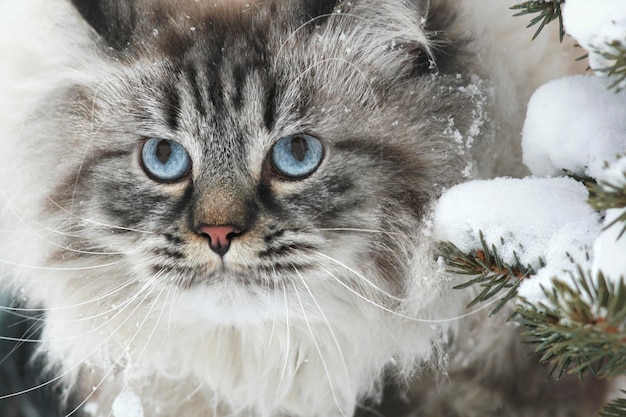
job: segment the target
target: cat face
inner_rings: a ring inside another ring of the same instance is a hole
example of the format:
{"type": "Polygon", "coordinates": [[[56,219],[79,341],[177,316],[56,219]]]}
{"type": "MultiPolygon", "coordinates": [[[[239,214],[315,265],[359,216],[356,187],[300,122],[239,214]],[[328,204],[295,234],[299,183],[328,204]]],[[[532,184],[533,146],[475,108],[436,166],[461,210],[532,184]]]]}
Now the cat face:
{"type": "MultiPolygon", "coordinates": [[[[189,2],[177,9],[134,2],[123,16],[142,16],[125,23],[105,1],[102,11],[77,1],[78,8],[95,29],[106,65],[96,71],[92,82],[72,86],[62,92],[63,138],[71,143],[73,156],[65,155],[65,170],[50,197],[54,204],[48,212],[61,223],[59,229],[76,231],[57,250],[54,258],[88,263],[94,252],[128,253],[137,266],[133,271],[143,277],[159,277],[155,285],[173,286],[185,292],[197,288],[238,288],[255,298],[268,288],[298,286],[303,276],[314,276],[313,280],[361,289],[378,302],[388,302],[378,289],[400,298],[404,289],[403,246],[414,239],[426,204],[459,172],[453,148],[441,138],[450,120],[440,116],[442,108],[451,110],[470,100],[463,92],[464,77],[437,72],[427,53],[428,45],[418,27],[410,40],[405,33],[378,31],[376,19],[364,18],[377,7],[363,4],[273,2],[254,4],[240,11],[213,11],[189,2]],[[371,277],[371,283],[362,281],[361,274],[371,277]]],[[[455,63],[442,63],[443,68],[450,71],[455,63]]],[[[462,112],[456,123],[463,124],[462,112]]]]}

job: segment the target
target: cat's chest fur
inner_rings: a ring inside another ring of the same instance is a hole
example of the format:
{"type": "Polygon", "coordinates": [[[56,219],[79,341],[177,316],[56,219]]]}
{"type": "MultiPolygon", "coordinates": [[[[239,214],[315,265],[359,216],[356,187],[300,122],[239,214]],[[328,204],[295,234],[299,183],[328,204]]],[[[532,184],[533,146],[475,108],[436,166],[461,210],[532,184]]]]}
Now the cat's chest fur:
{"type": "Polygon", "coordinates": [[[128,396],[140,399],[145,416],[349,416],[380,392],[386,376],[408,377],[441,354],[462,307],[461,294],[449,293],[452,278],[437,269],[422,219],[442,189],[479,172],[498,172],[497,165],[474,165],[469,145],[493,144],[493,109],[468,24],[455,19],[455,2],[383,0],[327,1],[302,0],[234,2],[144,0],[130,1],[32,1],[13,9],[5,3],[7,22],[0,41],[12,59],[0,64],[0,140],[5,151],[0,157],[1,223],[8,237],[0,243],[7,281],[23,290],[31,304],[45,308],[42,355],[67,389],[67,413],[77,409],[105,416],[128,396]],[[31,18],[41,25],[27,27],[31,18]],[[13,30],[20,42],[7,35],[13,30]]]}

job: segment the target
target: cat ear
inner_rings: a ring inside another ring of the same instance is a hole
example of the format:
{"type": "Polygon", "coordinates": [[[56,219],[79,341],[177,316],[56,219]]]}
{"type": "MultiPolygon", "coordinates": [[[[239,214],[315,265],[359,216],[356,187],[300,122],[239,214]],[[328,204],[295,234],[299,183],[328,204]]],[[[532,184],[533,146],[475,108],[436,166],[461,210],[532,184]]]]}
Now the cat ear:
{"type": "Polygon", "coordinates": [[[428,40],[425,38],[417,39],[409,37],[405,39],[400,39],[396,44],[405,55],[406,68],[411,70],[409,72],[414,75],[426,74],[437,70],[433,54],[434,52],[430,47],[430,43],[433,38],[431,21],[432,19],[431,12],[432,0],[408,0],[408,4],[410,8],[418,18],[419,26],[423,33],[427,33],[428,40]]]}
{"type": "Polygon", "coordinates": [[[469,43],[467,36],[460,31],[456,12],[457,8],[454,1],[416,0],[409,0],[410,5],[419,17],[419,25],[428,38],[428,49],[418,43],[406,45],[407,51],[414,57],[413,64],[416,73],[445,72],[457,72],[461,70],[462,61],[464,57],[461,53],[463,47],[469,43]],[[435,45],[437,47],[429,47],[435,45]]]}
{"type": "Polygon", "coordinates": [[[129,0],[71,0],[73,5],[82,17],[95,31],[104,41],[110,47],[119,51],[126,49],[129,45],[136,25],[137,17],[135,6],[135,1],[129,0]]]}

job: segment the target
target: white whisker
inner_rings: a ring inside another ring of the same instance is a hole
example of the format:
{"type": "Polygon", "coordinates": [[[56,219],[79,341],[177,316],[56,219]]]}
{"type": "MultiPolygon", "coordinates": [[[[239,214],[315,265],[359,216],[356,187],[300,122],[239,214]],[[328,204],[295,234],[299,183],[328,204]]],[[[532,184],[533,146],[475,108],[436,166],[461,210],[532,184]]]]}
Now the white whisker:
{"type": "Polygon", "coordinates": [[[370,280],[368,279],[359,272],[338,260],[322,253],[318,251],[313,251],[315,254],[333,262],[338,265],[344,268],[365,282],[380,293],[393,300],[402,302],[404,299],[396,297],[385,290],[381,288],[370,280]]]}
{"type": "MultiPolygon", "coordinates": [[[[109,369],[102,377],[98,383],[94,387],[89,395],[64,417],[69,417],[78,411],[97,391],[105,382],[110,374],[114,371],[117,365],[125,355],[124,349],[109,369]]],[[[142,322],[137,327],[137,329],[126,345],[127,349],[131,345],[140,333],[153,310],[155,306],[159,304],[159,300],[162,294],[166,290],[163,287],[158,294],[157,294],[148,311],[145,315],[142,322]]],[[[135,309],[124,322],[129,319],[137,311],[135,309]]],[[[147,346],[147,342],[144,348],[147,346]]]]}
{"type": "Polygon", "coordinates": [[[120,226],[105,223],[91,219],[85,218],[77,215],[66,209],[48,197],[48,200],[59,209],[65,213],[85,223],[103,227],[105,228],[124,231],[135,232],[137,233],[154,235],[154,232],[138,229],[120,226]]]}
{"type": "Polygon", "coordinates": [[[400,235],[400,233],[390,232],[385,231],[381,230],[370,229],[354,228],[319,228],[315,230],[322,231],[343,231],[354,232],[375,233],[389,235],[400,235]]]}
{"type": "Polygon", "coordinates": [[[316,339],[313,331],[297,288],[294,286],[294,291],[299,303],[304,319],[306,325],[311,337],[313,343],[319,356],[321,362],[327,377],[331,394],[339,412],[343,417],[347,417],[340,404],[335,391],[329,369],[323,354],[319,345],[316,339]]]}
{"type": "MultiPolygon", "coordinates": [[[[306,281],[297,268],[294,268],[296,273],[299,277],[303,286],[307,291],[324,321],[337,348],[337,352],[340,357],[347,384],[349,387],[351,383],[346,361],[344,356],[343,351],[334,331],[328,319],[306,281]]],[[[352,394],[353,392],[352,386],[350,390],[352,394]]]]}
{"type": "MultiPolygon", "coordinates": [[[[38,385],[16,392],[0,396],[0,400],[3,400],[15,397],[29,393],[45,387],[54,383],[60,380],[73,372],[92,355],[96,353],[105,342],[111,339],[115,333],[125,325],[129,321],[133,314],[137,312],[137,311],[149,296],[150,292],[148,292],[141,301],[135,307],[121,324],[117,327],[88,354],[76,364],[60,374],[38,385]]],[[[113,366],[108,372],[109,373],[113,371],[113,366]]],[[[122,356],[117,359],[119,361],[122,356]]]]}
{"type": "MultiPolygon", "coordinates": [[[[4,363],[7,359],[26,343],[30,340],[30,335],[34,335],[40,331],[44,324],[40,324],[36,329],[37,322],[31,324],[31,326],[25,331],[24,335],[21,339],[17,340],[11,340],[17,342],[7,354],[0,360],[0,364],[4,363]]],[[[14,325],[22,324],[24,322],[19,322],[14,325]]],[[[1,340],[7,340],[5,339],[0,339],[1,340]]]]}
{"type": "MultiPolygon", "coordinates": [[[[76,336],[66,338],[46,339],[23,339],[0,336],[0,340],[15,341],[20,341],[32,343],[69,341],[77,339],[96,332],[106,326],[117,317],[121,315],[129,305],[136,301],[143,292],[147,289],[162,275],[162,271],[159,271],[155,276],[148,281],[132,296],[119,304],[107,310],[104,310],[92,316],[71,320],[71,322],[78,322],[91,320],[105,316],[114,311],[119,310],[110,318],[108,320],[84,333],[76,336]]],[[[48,318],[44,321],[50,321],[48,318]]]]}
{"type": "Polygon", "coordinates": [[[290,335],[289,312],[289,306],[285,284],[283,284],[283,290],[285,305],[285,316],[286,336],[285,361],[282,368],[279,379],[279,385],[283,380],[288,366],[289,358],[289,352],[291,347],[290,344],[290,335]]]}
{"type": "MultiPolygon", "coordinates": [[[[83,153],[82,152],[81,160],[78,166],[72,192],[71,203],[71,207],[70,211],[73,212],[75,198],[78,187],[79,181],[84,164],[87,154],[92,146],[94,139],[99,132],[106,123],[106,121],[102,121],[96,130],[92,133],[88,143],[83,153]]],[[[98,94],[100,86],[99,85],[95,92],[92,106],[95,106],[95,100],[98,94]]],[[[92,118],[92,127],[93,125],[93,116],[92,118]]],[[[48,197],[48,200],[52,200],[52,199],[48,197]]]]}
{"type": "Polygon", "coordinates": [[[25,233],[30,233],[53,246],[69,252],[92,255],[117,255],[129,253],[129,254],[134,252],[94,252],[74,249],[57,243],[44,236],[40,231],[49,231],[64,236],[73,236],[68,233],[62,232],[45,225],[34,219],[26,219],[24,213],[20,210],[10,201],[8,199],[1,189],[0,194],[11,211],[16,216],[20,223],[24,225],[27,230],[22,231],[25,233]],[[41,227],[33,227],[31,223],[32,223],[41,227]]]}
{"type": "Polygon", "coordinates": [[[298,85],[302,77],[303,77],[309,72],[315,69],[315,67],[331,62],[342,62],[346,64],[356,70],[357,74],[361,76],[369,88],[370,92],[372,92],[372,98],[375,103],[374,109],[380,110],[381,108],[378,96],[373,92],[377,91],[375,90],[371,80],[370,80],[365,72],[353,63],[344,58],[338,57],[332,57],[319,60],[310,65],[299,74],[289,85],[285,91],[290,91],[294,85],[298,85]]]}
{"type": "Polygon", "coordinates": [[[0,263],[12,266],[37,270],[54,271],[82,271],[98,269],[109,267],[117,265],[123,261],[118,261],[97,265],[86,266],[78,267],[48,267],[33,265],[31,265],[0,259],[0,263]]]}
{"type": "Polygon", "coordinates": [[[136,281],[132,280],[128,280],[127,282],[116,288],[98,296],[82,302],[71,305],[57,307],[47,308],[24,308],[18,307],[0,306],[0,310],[3,310],[9,312],[23,312],[27,313],[32,312],[52,312],[57,311],[77,308],[104,300],[109,297],[119,292],[132,285],[136,281]]]}
{"type": "Polygon", "coordinates": [[[465,314],[449,318],[441,319],[425,319],[413,317],[403,314],[381,305],[369,299],[356,291],[336,277],[329,271],[323,268],[322,268],[327,274],[343,287],[356,296],[366,302],[384,311],[393,315],[407,320],[431,324],[437,324],[455,321],[471,316],[484,309],[487,308],[494,303],[500,301],[500,299],[494,299],[482,306],[465,314]]]}
{"type": "MultiPolygon", "coordinates": [[[[277,283],[274,283],[273,287],[274,297],[273,296],[274,304],[274,308],[272,321],[272,325],[269,338],[268,339],[268,346],[271,346],[273,339],[277,320],[278,310],[277,287],[277,283]]],[[[269,288],[267,290],[268,304],[269,306],[269,299],[270,297],[269,292],[269,288]]],[[[269,287],[269,283],[268,281],[268,286],[269,287]]]]}
{"type": "MultiPolygon", "coordinates": [[[[171,288],[169,288],[164,302],[160,304],[160,298],[166,288],[164,286],[154,299],[148,311],[145,315],[143,321],[137,326],[137,330],[134,335],[126,346],[130,346],[141,330],[143,329],[155,306],[159,305],[163,306],[168,304],[169,297],[171,292],[171,288]]],[[[160,323],[164,313],[165,308],[161,308],[159,315],[155,322],[142,350],[130,366],[125,371],[130,375],[131,375],[136,365],[135,364],[140,362],[160,323]]],[[[96,386],[94,390],[79,404],[76,407],[73,411],[66,415],[66,417],[70,416],[81,408],[105,381],[112,370],[115,366],[111,366],[111,369],[102,377],[100,382],[96,386]]],[[[113,365],[117,364],[124,354],[121,354],[113,365]]],[[[124,389],[129,385],[125,382],[124,389]]],[[[158,273],[153,277],[156,278],[158,273]]]]}

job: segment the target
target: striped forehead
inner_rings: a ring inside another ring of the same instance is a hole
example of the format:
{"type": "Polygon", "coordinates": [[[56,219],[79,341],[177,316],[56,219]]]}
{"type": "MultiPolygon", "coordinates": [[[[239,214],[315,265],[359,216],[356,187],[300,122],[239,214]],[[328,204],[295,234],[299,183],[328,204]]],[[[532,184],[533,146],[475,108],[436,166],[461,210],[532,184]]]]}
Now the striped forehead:
{"type": "Polygon", "coordinates": [[[240,40],[233,45],[214,43],[208,45],[198,44],[181,65],[180,72],[181,94],[184,94],[187,110],[192,111],[194,116],[217,127],[225,123],[236,123],[253,119],[264,124],[270,130],[274,122],[273,107],[273,98],[276,81],[272,69],[273,63],[264,45],[251,45],[244,41],[240,40]]]}
{"type": "Polygon", "coordinates": [[[275,121],[275,89],[276,83],[271,56],[263,43],[225,37],[214,36],[193,46],[174,69],[178,75],[170,78],[165,99],[168,103],[165,109],[170,129],[190,136],[198,153],[202,154],[205,170],[218,169],[220,174],[225,174],[224,170],[245,171],[248,164],[247,157],[251,147],[266,147],[253,142],[261,140],[273,129],[275,121]]]}

